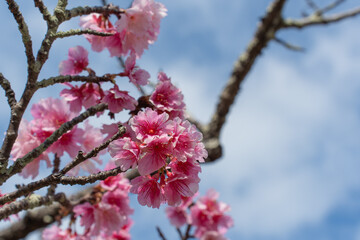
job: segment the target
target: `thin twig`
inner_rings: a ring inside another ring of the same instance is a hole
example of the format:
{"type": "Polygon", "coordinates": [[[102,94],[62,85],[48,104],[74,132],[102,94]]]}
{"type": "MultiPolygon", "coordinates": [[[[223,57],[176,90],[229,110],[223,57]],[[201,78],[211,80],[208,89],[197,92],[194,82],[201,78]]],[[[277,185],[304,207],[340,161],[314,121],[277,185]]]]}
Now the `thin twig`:
{"type": "MultiPolygon", "coordinates": [[[[52,174],[54,174],[59,172],[60,160],[60,159],[57,154],[55,154],[53,168],[52,174]]],[[[54,183],[50,185],[47,192],[47,196],[53,196],[55,194],[55,190],[57,186],[57,183],[54,183]]]]}
{"type": "Polygon", "coordinates": [[[163,233],[162,232],[160,228],[161,227],[156,226],[156,229],[159,235],[162,240],[167,240],[163,233]]]}
{"type": "Polygon", "coordinates": [[[103,32],[99,32],[94,30],[88,29],[74,29],[64,32],[60,31],[56,33],[55,37],[58,38],[63,38],[72,36],[88,34],[92,35],[103,36],[105,37],[114,35],[114,33],[103,32]]]}
{"type": "Polygon", "coordinates": [[[111,5],[105,5],[107,6],[99,7],[98,6],[92,7],[87,6],[83,7],[78,7],[68,10],[65,11],[65,20],[69,20],[72,18],[80,16],[87,15],[92,13],[111,14],[119,15],[125,13],[125,10],[111,5]]]}
{"type": "Polygon", "coordinates": [[[95,148],[85,155],[84,156],[82,152],[79,152],[76,158],[62,169],[60,172],[60,173],[65,174],[73,168],[84,161],[91,158],[96,156],[101,150],[103,150],[108,147],[109,144],[119,138],[126,132],[126,128],[125,127],[120,125],[117,133],[104,143],[100,145],[101,146],[95,148]]]}
{"type": "Polygon", "coordinates": [[[53,77],[39,81],[37,84],[37,88],[43,88],[56,84],[60,83],[73,82],[79,82],[96,83],[107,82],[111,82],[114,80],[113,79],[103,76],[104,77],[90,76],[72,76],[69,75],[65,76],[61,76],[53,77]]]}
{"type": "Polygon", "coordinates": [[[287,19],[283,20],[283,24],[282,24],[281,28],[285,29],[286,28],[296,28],[301,29],[305,27],[319,25],[324,25],[341,21],[342,20],[346,19],[360,15],[360,7],[342,13],[334,14],[330,16],[326,16],[317,15],[313,14],[308,17],[300,19],[287,19]]]}
{"type": "Polygon", "coordinates": [[[341,4],[342,3],[346,1],[344,0],[337,0],[327,6],[317,11],[319,12],[315,13],[321,15],[335,8],[341,4]]]}
{"type": "Polygon", "coordinates": [[[276,42],[288,49],[294,51],[301,52],[305,52],[305,49],[302,47],[291,44],[279,38],[275,37],[274,40],[276,42]]]}

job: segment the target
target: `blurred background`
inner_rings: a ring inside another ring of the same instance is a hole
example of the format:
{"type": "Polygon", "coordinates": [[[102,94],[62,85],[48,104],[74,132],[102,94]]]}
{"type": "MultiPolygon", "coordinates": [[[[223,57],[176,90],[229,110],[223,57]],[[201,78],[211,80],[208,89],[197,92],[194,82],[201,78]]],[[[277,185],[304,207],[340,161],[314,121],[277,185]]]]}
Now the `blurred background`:
{"type": "MultiPolygon", "coordinates": [[[[360,16],[327,26],[310,27],[304,30],[282,30],[278,36],[282,39],[306,49],[303,53],[291,51],[272,41],[257,60],[242,86],[241,91],[224,127],[221,138],[224,149],[224,156],[214,163],[203,165],[200,187],[201,195],[211,187],[220,193],[220,200],[231,205],[235,226],[225,235],[230,239],[258,240],[265,239],[360,239],[360,35],[360,16]]],[[[139,66],[149,71],[154,82],[159,69],[165,71],[183,92],[188,109],[193,117],[205,123],[209,121],[218,97],[232,70],[233,64],[252,38],[259,20],[271,0],[244,1],[234,0],[221,1],[217,0],[178,1],[162,0],[168,10],[168,16],[161,22],[161,31],[157,42],[149,48],[138,62],[139,66]]],[[[0,5],[0,20],[2,24],[0,43],[0,71],[10,81],[18,96],[22,93],[26,77],[26,61],[23,47],[17,26],[4,1],[0,5]]],[[[89,50],[90,66],[100,75],[119,71],[119,62],[106,51],[100,53],[90,52],[90,44],[80,36],[55,41],[49,59],[43,68],[40,79],[57,76],[59,63],[67,58],[68,48],[81,45],[89,50]]],[[[143,239],[160,239],[154,227],[158,225],[169,239],[177,239],[177,232],[168,223],[164,211],[140,206],[133,195],[131,205],[135,210],[133,217],[135,224],[131,231],[134,240],[143,239]]],[[[18,1],[33,38],[35,53],[38,49],[47,28],[32,1],[18,1]]],[[[289,0],[285,8],[285,17],[298,18],[304,13],[312,12],[305,0],[289,0]]],[[[0,132],[5,132],[9,121],[9,109],[4,94],[0,94],[0,132]]],[[[32,103],[46,97],[57,97],[63,86],[54,86],[37,92],[32,103]]],[[[30,181],[14,177],[0,188],[3,193],[13,191],[15,183],[30,181]]],[[[331,13],[353,8],[360,3],[355,0],[348,0],[331,13]]],[[[64,24],[60,30],[78,28],[78,18],[64,24]]],[[[131,1],[116,0],[114,4],[127,9],[131,1]]],[[[85,1],[69,0],[69,7],[83,5],[85,1]]],[[[124,88],[137,94],[136,89],[124,81],[124,88]]],[[[58,189],[70,194],[78,189],[67,187],[58,189]]],[[[102,1],[88,0],[87,5],[100,5],[102,1]]],[[[318,6],[324,6],[332,1],[317,0],[318,6]]],[[[45,2],[52,10],[56,3],[50,0],[45,2]]],[[[27,239],[39,239],[39,233],[34,233],[27,239]]],[[[42,176],[49,174],[51,170],[43,168],[42,176]]],[[[100,126],[101,119],[93,119],[94,123],[100,126]]],[[[24,115],[28,120],[32,119],[29,111],[24,115]]],[[[0,229],[9,224],[0,222],[0,229]]]]}

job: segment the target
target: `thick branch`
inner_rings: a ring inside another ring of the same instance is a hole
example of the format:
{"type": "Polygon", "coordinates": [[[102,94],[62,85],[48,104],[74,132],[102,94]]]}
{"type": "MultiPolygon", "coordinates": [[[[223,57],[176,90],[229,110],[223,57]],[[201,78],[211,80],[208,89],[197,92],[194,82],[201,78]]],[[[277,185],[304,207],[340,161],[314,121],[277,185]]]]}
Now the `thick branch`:
{"type": "Polygon", "coordinates": [[[279,28],[281,21],[281,15],[285,0],[275,0],[269,7],[267,13],[259,25],[254,37],[243,54],[239,58],[236,62],[231,76],[222,92],[214,114],[204,133],[206,139],[219,138],[220,133],[223,125],[229,112],[230,108],[234,102],[237,95],[240,89],[240,85],[247,75],[256,59],[260,54],[262,50],[266,47],[268,42],[274,37],[275,33],[279,28]]]}
{"type": "Polygon", "coordinates": [[[338,22],[342,20],[346,19],[360,15],[360,7],[359,7],[352,10],[337,14],[332,15],[330,16],[326,16],[315,14],[313,14],[308,17],[301,19],[296,20],[292,19],[285,19],[282,24],[281,28],[296,28],[301,29],[305,27],[319,25],[323,25],[338,22]]]}
{"type": "Polygon", "coordinates": [[[43,88],[56,84],[60,83],[73,82],[77,81],[80,82],[95,83],[106,82],[110,82],[114,81],[112,79],[107,77],[87,76],[73,76],[67,75],[69,76],[61,76],[53,77],[46,79],[43,80],[37,83],[37,88],[43,88]]]}
{"type": "Polygon", "coordinates": [[[15,93],[11,87],[10,83],[0,72],[0,84],[3,89],[4,89],[5,93],[5,94],[7,98],[8,103],[11,109],[13,109],[13,108],[16,103],[17,102],[15,97],[15,93]]]}

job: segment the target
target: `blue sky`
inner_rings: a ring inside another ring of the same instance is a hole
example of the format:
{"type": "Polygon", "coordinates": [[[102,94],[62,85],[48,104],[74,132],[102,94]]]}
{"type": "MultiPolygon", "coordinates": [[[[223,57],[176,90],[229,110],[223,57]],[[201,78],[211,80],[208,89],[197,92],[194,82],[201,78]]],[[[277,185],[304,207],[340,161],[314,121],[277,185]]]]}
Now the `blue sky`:
{"type": "MultiPolygon", "coordinates": [[[[329,26],[315,27],[300,31],[283,31],[278,34],[281,38],[306,49],[305,53],[292,52],[275,43],[270,43],[256,62],[245,82],[221,135],[225,155],[215,163],[204,166],[201,176],[200,192],[204,193],[211,187],[219,191],[221,200],[230,204],[235,225],[226,235],[230,239],[262,240],[283,239],[360,239],[360,137],[360,38],[360,17],[329,26]]],[[[218,96],[230,73],[234,62],[252,37],[259,19],[263,14],[270,0],[245,1],[231,0],[226,1],[190,0],[177,1],[163,0],[168,9],[168,15],[163,21],[158,41],[147,51],[139,62],[140,66],[149,71],[154,79],[158,70],[164,70],[183,91],[188,108],[192,115],[204,122],[209,120],[218,96]]],[[[0,2],[0,13],[4,37],[0,38],[0,72],[10,79],[19,97],[26,75],[25,60],[19,35],[4,2],[0,2]]],[[[133,239],[143,239],[144,235],[151,239],[158,239],[154,226],[159,225],[170,239],[176,239],[176,233],[167,223],[163,211],[154,210],[139,206],[133,197],[132,205],[136,210],[134,215],[135,225],[132,231],[133,239]]],[[[89,44],[81,36],[67,40],[58,40],[50,54],[50,60],[44,67],[41,78],[58,75],[58,63],[66,58],[67,49],[76,45],[82,45],[90,50],[89,44]]],[[[34,37],[34,49],[38,47],[45,30],[41,17],[30,3],[22,8],[25,18],[29,21],[30,32],[34,37]]],[[[90,66],[100,74],[117,71],[117,63],[107,52],[90,54],[90,66]]],[[[285,16],[300,17],[303,11],[309,11],[304,1],[290,0],[286,6],[285,16]]],[[[0,131],[5,132],[8,119],[8,106],[1,103],[0,131]]],[[[57,95],[61,88],[54,87],[40,91],[34,98],[34,102],[40,98],[57,95]]],[[[356,0],[346,2],[339,11],[356,6],[356,0]]],[[[78,26],[76,20],[64,25],[63,30],[78,26]]],[[[2,190],[11,189],[11,185],[20,179],[13,178],[2,190]]],[[[81,5],[83,1],[69,1],[71,6],[81,5]]],[[[117,1],[116,4],[126,7],[129,1],[117,1]]],[[[86,1],[90,5],[96,5],[101,1],[86,1]]],[[[5,97],[0,95],[0,101],[5,103],[5,97]]],[[[133,91],[132,86],[123,86],[133,91]]],[[[323,4],[328,1],[317,1],[323,4]]]]}

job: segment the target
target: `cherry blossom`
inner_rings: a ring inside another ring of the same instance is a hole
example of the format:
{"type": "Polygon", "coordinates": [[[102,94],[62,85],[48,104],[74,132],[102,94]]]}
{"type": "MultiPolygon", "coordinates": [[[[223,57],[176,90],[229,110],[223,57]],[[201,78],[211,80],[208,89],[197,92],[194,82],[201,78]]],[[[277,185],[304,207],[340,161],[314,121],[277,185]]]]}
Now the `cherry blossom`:
{"type": "MultiPolygon", "coordinates": [[[[24,156],[29,152],[40,145],[41,141],[32,131],[32,124],[24,120],[20,122],[19,130],[19,134],[17,139],[12,149],[11,153],[13,160],[15,160],[24,156]]],[[[31,177],[33,179],[38,175],[40,162],[43,159],[46,163],[47,167],[51,167],[51,163],[46,152],[45,152],[24,167],[20,175],[26,178],[31,177]]]]}
{"type": "Polygon", "coordinates": [[[226,204],[222,202],[218,202],[217,199],[219,195],[216,191],[212,189],[207,192],[206,195],[198,199],[194,206],[191,207],[191,221],[193,225],[197,227],[195,234],[196,237],[201,238],[206,232],[210,231],[214,231],[218,232],[222,235],[226,233],[227,229],[233,226],[233,221],[231,217],[225,213],[229,211],[230,207],[226,204]]]}
{"type": "MultiPolygon", "coordinates": [[[[60,99],[47,98],[39,101],[39,103],[33,105],[31,109],[31,113],[35,119],[32,122],[32,130],[34,135],[42,142],[48,137],[64,123],[69,121],[73,119],[77,114],[77,113],[70,111],[70,107],[64,100],[60,99]]],[[[71,157],[75,157],[84,139],[83,140],[84,131],[76,126],[74,128],[61,136],[49,149],[50,152],[56,153],[60,158],[66,151],[71,157]]]]}
{"type": "Polygon", "coordinates": [[[150,95],[150,100],[159,111],[167,112],[170,116],[170,118],[181,117],[179,118],[184,118],[185,110],[185,104],[183,101],[183,96],[180,90],[172,84],[170,78],[167,77],[165,73],[161,72],[158,75],[159,83],[156,87],[155,91],[150,95]]]}
{"type": "Polygon", "coordinates": [[[88,53],[86,49],[85,49],[81,46],[75,46],[77,47],[70,48],[68,52],[68,59],[61,62],[59,66],[59,71],[61,75],[76,75],[80,73],[84,70],[85,70],[88,65],[88,53]]]}
{"type": "Polygon", "coordinates": [[[100,102],[100,101],[104,94],[98,84],[88,83],[83,84],[79,87],[77,86],[73,86],[73,85],[69,83],[65,83],[63,84],[71,88],[69,89],[64,89],[60,92],[60,96],[62,96],[70,105],[70,110],[76,112],[80,112],[82,107],[88,108],[95,105],[100,102]]]}
{"type": "Polygon", "coordinates": [[[53,227],[47,228],[45,229],[42,234],[42,239],[45,240],[75,240],[76,238],[76,236],[72,234],[71,233],[69,229],[65,230],[63,230],[55,225],[51,226],[53,227]]]}
{"type": "Polygon", "coordinates": [[[109,110],[114,113],[117,113],[123,110],[123,109],[134,110],[137,104],[137,102],[134,98],[129,95],[127,91],[123,91],[119,90],[118,86],[114,84],[114,87],[109,90],[105,92],[105,96],[102,101],[108,104],[109,110]]]}
{"type": "MultiPolygon", "coordinates": [[[[107,33],[111,33],[115,34],[116,33],[115,29],[109,19],[100,14],[96,13],[92,13],[92,14],[86,16],[82,16],[80,19],[80,24],[81,28],[86,29],[90,29],[99,32],[107,33]]],[[[106,37],[88,34],[84,35],[89,42],[90,42],[92,50],[98,52],[102,51],[105,48],[110,44],[112,46],[113,39],[111,39],[113,36],[106,37]]]]}
{"type": "Polygon", "coordinates": [[[160,20],[167,15],[167,10],[163,4],[156,2],[152,0],[134,0],[132,6],[132,7],[126,10],[124,17],[122,17],[115,23],[117,31],[121,34],[125,34],[122,40],[122,46],[125,53],[132,51],[136,53],[137,57],[140,57],[143,53],[144,49],[147,49],[149,44],[151,44],[156,40],[159,33],[160,25],[160,20]]]}
{"type": "Polygon", "coordinates": [[[147,85],[149,81],[147,80],[150,78],[150,74],[145,70],[141,69],[135,65],[136,63],[136,56],[134,52],[131,52],[130,56],[129,56],[125,62],[125,70],[124,75],[128,76],[131,83],[132,82],[135,86],[142,85],[147,85]]]}

